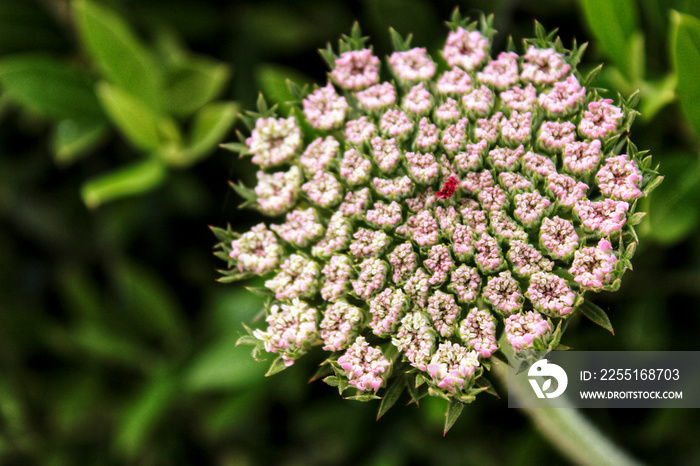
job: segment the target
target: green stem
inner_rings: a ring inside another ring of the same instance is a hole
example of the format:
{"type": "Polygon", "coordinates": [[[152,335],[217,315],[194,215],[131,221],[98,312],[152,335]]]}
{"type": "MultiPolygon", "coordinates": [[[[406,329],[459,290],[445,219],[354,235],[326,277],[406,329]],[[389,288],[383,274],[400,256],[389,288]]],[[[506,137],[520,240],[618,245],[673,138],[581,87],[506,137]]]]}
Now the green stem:
{"type": "MultiPolygon", "coordinates": [[[[522,408],[523,412],[528,416],[544,436],[564,455],[575,464],[597,466],[629,466],[642,464],[630,456],[613,443],[593,424],[582,416],[581,412],[567,400],[562,400],[566,407],[562,408],[522,408]]],[[[510,391],[509,396],[522,397],[525,390],[531,390],[531,386],[523,384],[526,378],[516,379],[517,383],[512,382],[508,384],[508,370],[506,365],[499,362],[493,366],[492,371],[510,391]]]]}

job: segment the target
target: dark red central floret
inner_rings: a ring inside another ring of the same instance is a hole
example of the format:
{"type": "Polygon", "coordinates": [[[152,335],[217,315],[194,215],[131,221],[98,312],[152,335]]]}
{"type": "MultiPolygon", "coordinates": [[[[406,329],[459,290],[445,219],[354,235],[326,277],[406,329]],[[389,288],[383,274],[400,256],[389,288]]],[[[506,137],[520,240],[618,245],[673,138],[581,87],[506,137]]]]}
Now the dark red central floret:
{"type": "Polygon", "coordinates": [[[452,175],[446,180],[441,190],[436,193],[437,197],[440,199],[449,199],[453,195],[456,190],[458,186],[459,181],[456,176],[452,175]]]}

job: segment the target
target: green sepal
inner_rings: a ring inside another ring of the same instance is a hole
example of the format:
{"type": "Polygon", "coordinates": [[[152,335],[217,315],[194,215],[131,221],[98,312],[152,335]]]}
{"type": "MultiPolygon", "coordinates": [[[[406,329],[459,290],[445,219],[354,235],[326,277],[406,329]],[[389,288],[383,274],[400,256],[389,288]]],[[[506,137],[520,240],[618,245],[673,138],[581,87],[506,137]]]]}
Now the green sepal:
{"type": "Polygon", "coordinates": [[[534,28],[536,37],[541,41],[546,41],[546,36],[547,34],[545,29],[543,25],[536,20],[534,22],[534,28]]]}
{"type": "Polygon", "coordinates": [[[330,69],[333,69],[335,65],[335,61],[337,57],[334,52],[332,47],[329,42],[324,49],[319,49],[319,53],[330,69]]]}
{"type": "Polygon", "coordinates": [[[331,375],[324,378],[323,381],[331,386],[337,387],[339,395],[342,395],[345,390],[349,387],[349,384],[347,378],[342,369],[338,367],[336,363],[331,363],[331,367],[335,375],[331,375]]]}
{"type": "Polygon", "coordinates": [[[641,92],[638,88],[625,102],[625,107],[630,109],[634,109],[638,104],[640,100],[641,94],[641,92]]]}
{"type": "Polygon", "coordinates": [[[581,85],[587,88],[591,87],[592,85],[597,79],[601,72],[603,68],[603,64],[601,64],[595,68],[588,73],[584,79],[581,85]]]}
{"type": "Polygon", "coordinates": [[[239,153],[241,156],[250,154],[249,148],[246,144],[233,142],[229,143],[220,144],[220,148],[234,152],[239,153]]]}
{"type": "MultiPolygon", "coordinates": [[[[534,28],[536,39],[534,40],[530,39],[529,41],[534,42],[534,44],[538,46],[538,48],[546,48],[552,45],[552,42],[556,35],[559,29],[555,29],[549,32],[548,33],[542,24],[535,20],[534,23],[534,28]]],[[[554,47],[560,52],[563,47],[560,40],[558,40],[558,47],[554,47]]]]}
{"type": "MultiPolygon", "coordinates": [[[[262,92],[259,92],[256,104],[257,112],[247,111],[242,115],[240,117],[243,122],[251,129],[255,126],[255,122],[259,119],[264,118],[277,117],[276,111],[279,105],[268,106],[267,102],[262,92]]],[[[239,132],[239,139],[244,140],[240,134],[239,132]]]]}
{"type": "Polygon", "coordinates": [[[236,193],[240,196],[245,199],[245,202],[240,206],[241,208],[251,206],[257,204],[257,196],[254,191],[246,187],[241,181],[237,184],[230,182],[229,184],[236,193]]]}
{"type": "Polygon", "coordinates": [[[227,243],[234,240],[238,235],[233,232],[231,228],[230,223],[225,230],[221,228],[213,226],[208,226],[217,239],[223,243],[227,243]]]}
{"type": "Polygon", "coordinates": [[[656,176],[647,183],[643,190],[644,195],[647,196],[663,182],[664,178],[664,176],[656,176]]]}
{"type": "Polygon", "coordinates": [[[413,37],[412,34],[408,34],[408,36],[404,39],[394,28],[389,28],[389,32],[391,37],[392,45],[394,50],[399,52],[406,51],[410,49],[410,45],[413,37]]]}
{"type": "Polygon", "coordinates": [[[228,253],[225,251],[215,251],[214,253],[215,257],[216,257],[228,263],[229,267],[233,266],[233,261],[230,257],[228,253]]]}
{"type": "Polygon", "coordinates": [[[257,296],[266,298],[269,297],[274,297],[275,293],[265,287],[244,287],[253,294],[257,296]]]}
{"type": "Polygon", "coordinates": [[[640,163],[640,169],[643,171],[647,171],[649,168],[651,164],[652,160],[652,156],[650,155],[643,158],[640,163]]]}
{"type": "Polygon", "coordinates": [[[233,271],[219,270],[219,272],[224,276],[217,279],[217,282],[226,284],[227,283],[231,283],[251,278],[257,275],[247,272],[242,273],[237,271],[233,271]]]}
{"type": "Polygon", "coordinates": [[[365,48],[365,44],[369,38],[362,36],[362,32],[358,22],[355,21],[351,29],[350,37],[344,34],[339,42],[339,49],[340,53],[355,50],[361,50],[365,48]]]}
{"type": "Polygon", "coordinates": [[[636,212],[629,218],[628,223],[632,226],[634,226],[640,224],[647,213],[645,212],[636,212]]]}
{"type": "MultiPolygon", "coordinates": [[[[621,279],[617,278],[610,284],[603,287],[603,290],[607,291],[611,291],[613,292],[618,291],[621,285],[621,279]]],[[[631,267],[631,263],[629,267],[630,269],[631,267]]]]}
{"type": "Polygon", "coordinates": [[[418,406],[420,399],[428,395],[428,391],[424,389],[420,389],[419,387],[414,386],[410,383],[407,383],[406,386],[408,392],[411,398],[409,404],[414,403],[418,406]]]}
{"type": "Polygon", "coordinates": [[[297,101],[301,100],[304,96],[308,94],[308,84],[305,83],[301,88],[300,86],[290,79],[287,79],[286,83],[290,93],[294,96],[297,101]]]}
{"type": "Polygon", "coordinates": [[[506,51],[509,52],[517,53],[517,47],[511,35],[509,35],[507,40],[506,51]]]}
{"type": "Polygon", "coordinates": [[[574,39],[573,46],[568,61],[572,68],[575,68],[580,62],[588,46],[588,42],[584,43],[579,47],[574,39]]]}

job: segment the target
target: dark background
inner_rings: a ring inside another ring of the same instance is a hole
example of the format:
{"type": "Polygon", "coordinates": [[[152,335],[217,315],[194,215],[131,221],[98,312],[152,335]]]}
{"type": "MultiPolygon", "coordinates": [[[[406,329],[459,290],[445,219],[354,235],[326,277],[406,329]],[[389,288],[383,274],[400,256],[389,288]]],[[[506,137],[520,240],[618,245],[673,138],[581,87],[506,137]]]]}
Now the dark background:
{"type": "MultiPolygon", "coordinates": [[[[256,214],[236,208],[241,201],[228,186],[228,180],[252,183],[255,171],[250,161],[211,146],[205,157],[180,165],[167,163],[157,182],[135,183],[137,176],[121,169],[139,161],[159,159],[160,148],[145,148],[107,112],[83,115],[50,108],[46,95],[59,95],[58,104],[79,100],[58,80],[33,92],[7,77],[7,58],[40,54],[79,71],[91,88],[115,77],[104,71],[76,25],[73,1],[61,0],[0,0],[0,464],[130,464],[303,465],[350,464],[533,464],[566,462],[520,411],[506,409],[506,400],[482,395],[467,409],[447,436],[441,435],[446,405],[439,399],[424,399],[420,407],[398,405],[376,422],[377,403],[346,401],[322,382],[307,383],[322,355],[310,354],[283,373],[264,379],[266,364],[253,361],[246,347],[235,347],[235,341],[260,308],[260,300],[238,285],[217,284],[216,268],[224,266],[211,255],[216,240],[207,227],[230,225],[239,232],[261,220],[256,214]],[[59,125],[93,118],[105,123],[99,137],[61,158],[55,149],[59,125]],[[85,207],[86,190],[105,173],[117,173],[98,206],[85,207]]],[[[549,30],[558,27],[564,43],[591,41],[581,67],[584,72],[603,62],[607,65],[597,84],[618,88],[625,96],[641,86],[643,115],[635,124],[631,137],[640,149],[650,149],[666,180],[641,209],[651,211],[639,229],[641,244],[619,291],[591,297],[609,314],[616,336],[575,316],[562,342],[578,350],[698,350],[700,268],[698,139],[683,76],[679,75],[680,101],[663,93],[665,80],[682,71],[674,61],[672,8],[696,15],[694,1],[646,0],[612,3],[631,5],[636,13],[631,28],[644,39],[641,71],[636,73],[597,27],[595,21],[628,21],[599,8],[599,15],[584,15],[583,1],[457,1],[463,15],[495,14],[496,50],[502,49],[509,34],[517,41],[534,35],[534,18],[549,30]]],[[[435,52],[443,46],[454,2],[418,0],[302,1],[92,0],[116,13],[162,69],[167,61],[166,37],[184,50],[228,68],[230,76],[211,99],[237,103],[239,109],[252,109],[260,89],[274,102],[286,97],[283,79],[321,83],[327,70],[316,50],[336,41],[357,19],[380,57],[391,52],[387,26],[414,35],[414,44],[435,52]]],[[[697,410],[589,410],[584,413],[613,441],[650,464],[700,464],[697,410]]],[[[173,111],[173,119],[184,135],[194,127],[195,112],[173,111]]],[[[244,126],[236,120],[216,142],[233,141],[244,126]]],[[[189,100],[188,88],[172,94],[189,100]]]]}

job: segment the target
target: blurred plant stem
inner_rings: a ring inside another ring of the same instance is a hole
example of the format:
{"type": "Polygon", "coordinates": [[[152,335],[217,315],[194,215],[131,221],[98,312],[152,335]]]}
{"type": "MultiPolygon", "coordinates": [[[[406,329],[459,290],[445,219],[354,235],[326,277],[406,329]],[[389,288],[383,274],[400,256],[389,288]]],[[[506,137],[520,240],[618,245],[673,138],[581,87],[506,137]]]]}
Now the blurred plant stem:
{"type": "MultiPolygon", "coordinates": [[[[597,466],[629,466],[642,464],[631,457],[608,439],[597,427],[584,417],[578,409],[572,405],[568,399],[562,400],[565,395],[559,399],[561,404],[570,405],[565,408],[523,408],[522,410],[531,420],[547,440],[565,456],[575,464],[597,466]]],[[[501,382],[503,387],[510,389],[509,396],[519,397],[523,396],[525,390],[531,390],[530,386],[524,383],[525,377],[508,385],[508,367],[504,364],[499,362],[493,366],[492,371],[501,382]]]]}

